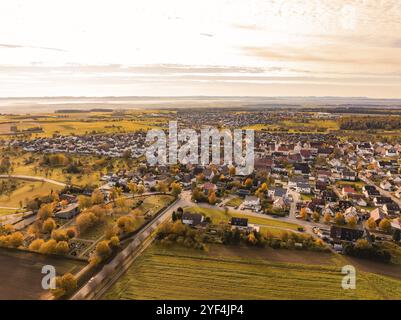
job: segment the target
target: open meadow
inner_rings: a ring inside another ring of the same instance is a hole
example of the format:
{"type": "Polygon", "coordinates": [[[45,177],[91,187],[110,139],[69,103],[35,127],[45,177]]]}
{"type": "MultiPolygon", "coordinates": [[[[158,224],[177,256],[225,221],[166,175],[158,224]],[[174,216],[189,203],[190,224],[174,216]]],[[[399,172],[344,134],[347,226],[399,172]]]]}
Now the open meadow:
{"type": "Polygon", "coordinates": [[[221,249],[217,255],[214,248],[211,253],[192,249],[176,248],[166,248],[155,244],[143,254],[104,296],[103,299],[228,299],[401,299],[401,280],[366,272],[357,272],[357,279],[356,290],[343,290],[341,286],[341,261],[332,254],[282,250],[283,254],[290,252],[288,261],[304,261],[302,262],[286,262],[282,259],[276,259],[275,250],[271,249],[271,254],[261,255],[252,258],[248,255],[241,257],[242,249],[236,248],[236,255],[228,254],[221,249]],[[296,255],[301,257],[306,254],[305,259],[297,260],[296,255]]]}

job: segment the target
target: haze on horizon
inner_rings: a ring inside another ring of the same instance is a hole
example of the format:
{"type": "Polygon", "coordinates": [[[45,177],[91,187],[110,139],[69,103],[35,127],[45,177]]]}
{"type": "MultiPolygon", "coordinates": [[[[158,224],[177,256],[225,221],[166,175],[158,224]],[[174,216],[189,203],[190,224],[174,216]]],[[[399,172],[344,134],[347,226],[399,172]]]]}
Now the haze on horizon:
{"type": "Polygon", "coordinates": [[[0,97],[83,96],[328,96],[386,98],[401,98],[401,1],[395,0],[311,0],[307,1],[295,0],[169,0],[113,0],[61,1],[43,0],[1,0],[0,5],[0,97]]]}

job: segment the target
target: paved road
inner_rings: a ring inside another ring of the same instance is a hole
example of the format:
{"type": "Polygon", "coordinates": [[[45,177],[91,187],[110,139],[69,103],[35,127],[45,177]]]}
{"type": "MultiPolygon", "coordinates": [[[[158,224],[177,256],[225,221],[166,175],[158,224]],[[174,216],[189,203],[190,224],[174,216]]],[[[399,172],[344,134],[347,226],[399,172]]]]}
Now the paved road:
{"type": "Polygon", "coordinates": [[[60,186],[64,187],[65,186],[68,184],[62,182],[51,179],[50,179],[43,177],[36,176],[20,175],[0,175],[0,179],[9,179],[9,178],[26,180],[33,181],[37,181],[46,182],[60,186]]]}
{"type": "Polygon", "coordinates": [[[154,230],[156,230],[157,226],[171,218],[172,213],[180,207],[189,206],[188,200],[191,196],[189,191],[183,191],[178,200],[168,207],[154,220],[142,230],[130,239],[131,241],[130,245],[120,253],[96,275],[87,283],[71,298],[72,300],[91,299],[95,299],[101,297],[103,293],[107,291],[130,266],[135,259],[152,243],[154,238],[152,236],[154,230]]]}

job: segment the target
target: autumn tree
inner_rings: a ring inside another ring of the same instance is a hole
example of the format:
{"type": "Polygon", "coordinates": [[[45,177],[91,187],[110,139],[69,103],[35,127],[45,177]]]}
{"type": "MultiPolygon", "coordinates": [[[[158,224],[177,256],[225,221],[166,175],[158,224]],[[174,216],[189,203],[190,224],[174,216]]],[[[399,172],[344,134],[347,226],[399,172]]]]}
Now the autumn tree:
{"type": "Polygon", "coordinates": [[[250,178],[247,178],[244,183],[244,184],[246,188],[250,188],[252,186],[253,182],[254,181],[250,178]]]}
{"type": "Polygon", "coordinates": [[[209,191],[208,200],[209,204],[215,205],[213,204],[215,204],[217,200],[215,192],[212,190],[209,191]]]}
{"type": "Polygon", "coordinates": [[[59,242],[58,242],[55,248],[55,253],[63,255],[67,254],[69,250],[69,246],[67,241],[61,241],[59,242]]]}
{"type": "Polygon", "coordinates": [[[352,216],[347,219],[347,223],[350,228],[355,228],[355,227],[357,224],[357,220],[355,216],[352,216]]]}
{"type": "Polygon", "coordinates": [[[174,196],[178,196],[182,191],[181,185],[179,183],[175,182],[174,182],[169,186],[171,187],[171,191],[174,196]]]}
{"type": "Polygon", "coordinates": [[[138,185],[134,182],[130,182],[128,185],[128,187],[130,191],[133,194],[131,195],[136,195],[136,194],[138,191],[138,185]]]}
{"type": "Polygon", "coordinates": [[[318,222],[320,221],[320,215],[319,213],[315,211],[314,213],[313,211],[312,217],[313,221],[317,223],[318,222]]]}
{"type": "Polygon", "coordinates": [[[86,196],[82,195],[78,196],[78,205],[81,210],[88,208],[92,206],[92,201],[91,197],[86,196]]]}
{"type": "Polygon", "coordinates": [[[334,218],[335,223],[338,225],[344,225],[345,223],[345,218],[343,214],[339,212],[337,213],[336,214],[334,218]]]}
{"type": "Polygon", "coordinates": [[[380,230],[385,231],[383,232],[389,233],[391,230],[391,223],[389,219],[388,219],[385,218],[380,221],[379,226],[380,230]]]}
{"type": "Polygon", "coordinates": [[[50,233],[56,228],[56,224],[53,218],[47,218],[44,222],[42,228],[43,232],[46,233],[50,233]]]}
{"type": "Polygon", "coordinates": [[[92,204],[97,205],[104,203],[104,195],[102,191],[98,189],[95,189],[92,194],[91,196],[91,200],[92,204]]]}
{"type": "Polygon", "coordinates": [[[331,215],[329,213],[325,213],[323,218],[323,222],[326,224],[329,224],[331,221],[331,215]]]}
{"type": "Polygon", "coordinates": [[[37,215],[39,219],[43,221],[49,218],[53,217],[53,208],[52,204],[48,203],[50,204],[42,204],[39,210],[37,215]]]}
{"type": "Polygon", "coordinates": [[[367,221],[367,225],[369,229],[374,230],[376,229],[377,225],[374,218],[372,217],[370,217],[367,221]]]}

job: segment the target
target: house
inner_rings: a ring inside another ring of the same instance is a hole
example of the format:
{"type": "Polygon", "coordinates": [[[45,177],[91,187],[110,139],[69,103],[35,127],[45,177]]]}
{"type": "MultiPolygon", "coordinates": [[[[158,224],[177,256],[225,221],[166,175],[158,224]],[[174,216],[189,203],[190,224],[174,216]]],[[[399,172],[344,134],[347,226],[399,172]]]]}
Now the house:
{"type": "Polygon", "coordinates": [[[392,201],[392,199],[390,197],[378,196],[379,197],[375,197],[373,201],[375,206],[381,206],[385,204],[393,202],[392,201]]]}
{"type": "Polygon", "coordinates": [[[296,190],[298,193],[309,194],[311,193],[311,185],[310,187],[309,183],[302,182],[298,182],[296,185],[296,190]]]}
{"type": "Polygon", "coordinates": [[[393,219],[391,222],[391,227],[393,231],[398,230],[400,230],[401,232],[401,221],[398,217],[397,219],[393,219]]]}
{"type": "Polygon", "coordinates": [[[259,232],[260,228],[261,227],[252,224],[248,224],[248,219],[246,218],[242,218],[232,217],[230,222],[232,230],[237,229],[241,231],[244,231],[249,232],[254,231],[259,232]]]}
{"type": "Polygon", "coordinates": [[[347,228],[345,227],[337,226],[333,225],[330,229],[330,235],[333,240],[337,242],[342,241],[354,241],[359,239],[363,237],[364,232],[363,230],[347,228]]]}
{"type": "Polygon", "coordinates": [[[376,208],[370,212],[370,218],[373,218],[377,225],[378,224],[379,224],[382,219],[386,218],[386,215],[381,208],[376,208]]]}
{"type": "Polygon", "coordinates": [[[353,206],[348,208],[344,211],[344,216],[347,222],[350,218],[354,217],[355,219],[356,217],[357,222],[359,220],[358,213],[357,209],[353,206]]]}
{"type": "Polygon", "coordinates": [[[72,203],[65,208],[55,213],[55,217],[62,219],[70,219],[76,216],[80,211],[78,204],[79,203],[72,203]]]}
{"type": "Polygon", "coordinates": [[[245,209],[249,209],[253,210],[258,211],[261,209],[260,202],[260,198],[253,196],[247,195],[244,200],[243,204],[243,208],[245,209]]]}
{"type": "Polygon", "coordinates": [[[356,181],[357,179],[357,173],[352,171],[346,170],[344,170],[341,174],[341,179],[347,181],[356,181]]]}
{"type": "Polygon", "coordinates": [[[276,198],[278,199],[274,200],[273,204],[273,208],[275,209],[284,210],[287,206],[287,202],[282,198],[276,198]]]}
{"type": "Polygon", "coordinates": [[[274,200],[278,198],[286,197],[287,195],[288,190],[280,187],[276,187],[268,190],[268,196],[272,198],[274,200]]]}
{"type": "Polygon", "coordinates": [[[390,202],[392,203],[387,203],[383,205],[383,210],[387,215],[392,216],[396,216],[400,214],[400,208],[398,204],[394,202],[390,202]]]}
{"type": "Polygon", "coordinates": [[[362,189],[362,193],[364,194],[366,198],[372,198],[378,196],[380,196],[380,192],[377,190],[375,186],[368,185],[364,185],[362,189]]]}
{"type": "Polygon", "coordinates": [[[192,227],[194,227],[201,224],[204,220],[204,216],[200,214],[196,213],[184,213],[182,216],[182,223],[188,225],[192,227]]]}
{"type": "Polygon", "coordinates": [[[356,192],[354,188],[350,187],[343,187],[342,190],[342,195],[345,197],[351,194],[355,194],[356,192]]]}
{"type": "Polygon", "coordinates": [[[248,228],[248,220],[249,219],[245,218],[232,217],[230,222],[232,227],[232,229],[247,230],[248,228]]]}
{"type": "Polygon", "coordinates": [[[310,172],[309,164],[307,163],[295,163],[294,166],[294,173],[297,174],[309,174],[310,172]]]}
{"type": "Polygon", "coordinates": [[[241,197],[246,197],[244,196],[250,195],[250,191],[246,189],[240,189],[237,191],[237,195],[241,197]]]}
{"type": "Polygon", "coordinates": [[[202,187],[203,191],[206,195],[210,192],[215,191],[213,192],[217,191],[217,186],[214,184],[209,182],[205,182],[207,183],[204,183],[202,187]]]}
{"type": "Polygon", "coordinates": [[[338,198],[335,192],[331,190],[326,190],[322,192],[322,197],[325,201],[334,203],[335,202],[339,199],[338,198]]]}
{"type": "Polygon", "coordinates": [[[333,217],[335,216],[335,211],[333,207],[329,204],[327,204],[322,210],[321,215],[324,216],[326,214],[328,214],[333,217]]]}
{"type": "Polygon", "coordinates": [[[382,181],[380,184],[380,188],[382,188],[384,190],[389,191],[391,189],[392,185],[389,181],[382,181]]]}

